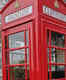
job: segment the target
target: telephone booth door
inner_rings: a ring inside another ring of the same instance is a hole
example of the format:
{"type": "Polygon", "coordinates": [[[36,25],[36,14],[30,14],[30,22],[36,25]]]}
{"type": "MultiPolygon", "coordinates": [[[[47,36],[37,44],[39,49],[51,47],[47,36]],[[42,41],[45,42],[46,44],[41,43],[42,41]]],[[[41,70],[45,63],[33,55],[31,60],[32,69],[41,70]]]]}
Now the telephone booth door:
{"type": "Polygon", "coordinates": [[[18,25],[17,27],[10,29],[6,30],[4,34],[5,40],[5,49],[6,49],[4,54],[5,58],[6,73],[6,80],[30,80],[31,65],[31,61],[30,63],[31,59],[31,51],[30,46],[31,48],[30,44],[31,46],[30,40],[31,42],[31,34],[30,36],[31,32],[31,28],[30,24],[27,24],[23,25],[18,25]]]}
{"type": "Polygon", "coordinates": [[[48,55],[47,53],[48,58],[47,56],[48,61],[47,59],[48,63],[48,80],[65,80],[66,76],[66,33],[65,35],[64,31],[61,30],[61,31],[54,29],[56,30],[47,29],[47,51],[48,55]]]}

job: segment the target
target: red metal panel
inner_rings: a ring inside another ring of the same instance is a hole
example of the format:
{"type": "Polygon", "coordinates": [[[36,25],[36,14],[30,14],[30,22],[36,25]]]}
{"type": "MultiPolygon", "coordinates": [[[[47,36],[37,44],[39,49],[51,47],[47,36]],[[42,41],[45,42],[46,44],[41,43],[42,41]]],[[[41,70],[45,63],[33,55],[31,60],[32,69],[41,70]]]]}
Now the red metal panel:
{"type": "Polygon", "coordinates": [[[36,65],[37,77],[38,80],[41,80],[41,74],[42,76],[41,71],[41,22],[38,16],[35,20],[35,30],[36,42],[36,65]],[[39,77],[38,78],[38,76],[39,76],[39,77]]]}
{"type": "Polygon", "coordinates": [[[41,55],[42,59],[41,57],[42,67],[41,69],[42,73],[42,80],[48,80],[48,71],[47,73],[48,69],[48,65],[47,67],[48,62],[47,57],[48,59],[47,50],[47,33],[46,28],[43,21],[42,23],[41,21],[41,51],[42,57],[41,55]]]}
{"type": "Polygon", "coordinates": [[[5,62],[6,64],[5,60],[6,62],[5,56],[4,52],[5,54],[5,38],[4,40],[5,36],[4,32],[2,32],[2,70],[3,76],[3,80],[6,80],[6,76],[7,76],[6,71],[6,67],[5,64],[6,66],[5,62]]]}
{"type": "MultiPolygon", "coordinates": [[[[49,46],[51,46],[51,31],[49,31],[49,46]]],[[[51,48],[49,50],[49,63],[51,63],[51,48]]],[[[50,72],[49,75],[49,79],[52,80],[52,75],[51,77],[52,73],[50,72]]],[[[52,71],[51,70],[51,64],[49,66],[49,71],[52,71]]]]}

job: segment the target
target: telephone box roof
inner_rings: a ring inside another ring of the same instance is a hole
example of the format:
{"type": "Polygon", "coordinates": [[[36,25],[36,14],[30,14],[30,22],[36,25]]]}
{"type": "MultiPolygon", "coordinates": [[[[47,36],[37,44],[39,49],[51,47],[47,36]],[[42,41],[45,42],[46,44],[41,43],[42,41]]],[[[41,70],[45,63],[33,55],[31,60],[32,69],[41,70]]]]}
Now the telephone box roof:
{"type": "Polygon", "coordinates": [[[7,27],[11,25],[9,24],[13,25],[11,24],[17,24],[19,21],[19,23],[24,22],[28,20],[30,20],[36,18],[37,15],[45,16],[46,14],[47,18],[49,18],[53,20],[66,25],[66,2],[65,4],[64,0],[53,0],[55,1],[51,0],[41,0],[43,1],[39,0],[9,0],[4,7],[0,12],[0,15],[2,12],[2,20],[3,26],[6,26],[7,24],[7,27]],[[16,3],[17,2],[18,7],[15,7],[16,3]]]}
{"type": "MultiPolygon", "coordinates": [[[[17,0],[9,0],[4,7],[0,10],[0,14],[7,9],[10,4],[15,1],[17,0]]],[[[66,7],[66,2],[63,1],[65,0],[57,0],[63,3],[62,4],[66,7]]],[[[47,2],[47,1],[46,0],[46,2],[47,2]]]]}

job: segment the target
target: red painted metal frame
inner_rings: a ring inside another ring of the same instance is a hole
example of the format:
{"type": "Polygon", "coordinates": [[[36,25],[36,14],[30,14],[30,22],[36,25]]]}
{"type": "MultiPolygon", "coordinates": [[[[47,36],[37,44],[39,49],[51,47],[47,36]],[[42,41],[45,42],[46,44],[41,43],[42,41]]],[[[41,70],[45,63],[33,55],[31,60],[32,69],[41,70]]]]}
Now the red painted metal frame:
{"type": "MultiPolygon", "coordinates": [[[[7,53],[3,52],[3,55],[2,55],[2,60],[4,60],[3,62],[5,63],[3,64],[3,69],[5,70],[3,71],[4,73],[3,74],[5,74],[5,75],[3,75],[3,80],[6,80],[6,76],[7,74],[6,74],[6,67],[8,67],[8,80],[10,80],[10,77],[9,76],[10,76],[10,73],[9,72],[10,70],[9,69],[10,67],[16,67],[16,66],[25,66],[26,67],[25,73],[26,73],[26,77],[25,78],[27,80],[27,72],[26,72],[27,71],[27,66],[28,66],[28,64],[24,64],[24,65],[23,64],[11,65],[10,64],[7,65],[6,62],[4,62],[4,61],[6,61],[6,58],[4,58],[6,54],[9,54],[9,51],[20,50],[20,49],[25,49],[25,63],[27,61],[27,56],[26,56],[27,53],[26,51],[27,48],[29,48],[29,52],[30,52],[29,57],[30,60],[29,61],[30,61],[29,66],[30,67],[30,74],[32,70],[31,70],[31,38],[30,38],[31,35],[30,35],[31,34],[31,27],[32,27],[31,24],[27,24],[24,26],[21,25],[21,28],[18,28],[18,30],[17,30],[17,27],[15,28],[16,30],[15,32],[14,29],[12,29],[13,30],[7,33],[7,31],[9,31],[9,30],[6,31],[6,34],[3,35],[3,33],[2,34],[4,38],[5,38],[5,36],[8,37],[8,35],[11,35],[13,33],[13,34],[17,32],[24,31],[24,35],[26,35],[25,32],[28,30],[29,31],[29,46],[28,47],[26,46],[26,42],[25,42],[25,47],[20,47],[20,48],[13,48],[13,49],[10,49],[8,48],[6,49],[4,48],[3,50],[4,51],[4,49],[5,49],[5,51],[7,51],[7,53]],[[5,54],[4,53],[5,53],[5,54]],[[5,60],[4,59],[5,59],[5,60]]],[[[24,41],[26,41],[26,36],[24,36],[24,41]]],[[[8,40],[7,40],[7,46],[8,46],[8,40]]],[[[9,57],[8,57],[8,61],[9,61],[9,57]]],[[[5,41],[5,39],[2,38],[5,41]]],[[[4,43],[4,42],[3,42],[4,43]]],[[[4,46],[4,45],[3,45],[4,46]]],[[[8,63],[9,63],[9,62],[8,63]]],[[[31,77],[31,76],[30,76],[31,77]]]]}
{"type": "MultiPolygon", "coordinates": [[[[5,49],[4,51],[5,47],[4,49],[5,43],[4,41],[6,40],[4,39],[5,35],[7,36],[9,34],[13,34],[12,30],[13,32],[14,30],[14,33],[18,31],[20,28],[20,31],[23,26],[19,28],[16,27],[16,30],[14,27],[20,24],[22,24],[22,25],[30,22],[31,21],[32,22],[31,26],[32,28],[30,33],[29,31],[30,34],[29,35],[31,36],[31,40],[29,41],[31,46],[29,46],[30,48],[31,57],[30,64],[31,64],[30,71],[30,80],[38,80],[36,79],[41,80],[40,75],[41,75],[41,71],[40,68],[41,70],[40,65],[42,64],[38,62],[40,62],[39,57],[40,59],[40,55],[38,55],[38,53],[40,49],[38,45],[39,41],[39,39],[40,39],[38,34],[40,31],[39,32],[40,28],[39,30],[38,25],[39,25],[37,21],[39,21],[38,16],[38,6],[37,8],[38,4],[38,0],[35,1],[33,0],[34,1],[30,0],[32,1],[33,11],[32,15],[31,15],[19,20],[17,20],[8,24],[7,23],[6,25],[4,20],[6,19],[4,19],[6,11],[8,13],[13,10],[9,10],[12,9],[13,9],[13,8],[11,8],[7,10],[7,9],[9,6],[10,5],[16,0],[13,1],[13,0],[12,1],[7,3],[7,4],[3,9],[1,12],[2,14],[2,24],[3,22],[2,29],[0,30],[4,31],[2,33],[3,39],[2,37],[3,43],[4,44],[2,48],[3,48],[2,51],[3,49],[2,54],[3,56],[2,57],[3,61],[2,59],[2,63],[6,64],[5,63],[4,61],[7,60],[3,57],[5,57],[4,52],[5,54],[5,49]],[[10,28],[9,30],[7,29],[10,28]],[[38,47],[38,51],[37,49],[38,47]]],[[[6,70],[5,72],[6,69],[4,65],[3,66],[3,80],[6,80],[5,76],[6,78],[6,70]]],[[[28,3],[31,4],[31,2],[28,3]]],[[[9,48],[8,52],[10,50],[9,48]]],[[[13,12],[16,10],[14,9],[14,11],[13,12]]],[[[25,25],[24,28],[25,30],[25,25]]],[[[13,50],[15,49],[10,49],[13,50]]],[[[24,2],[26,2],[25,0],[24,2]]],[[[13,66],[15,66],[14,64],[13,66]]],[[[18,66],[17,64],[16,66],[18,66]]]]}
{"type": "MultiPolygon", "coordinates": [[[[20,6],[21,4],[22,6],[17,9],[13,8],[13,3],[16,1],[14,0],[10,0],[2,10],[3,11],[0,11],[1,14],[2,12],[2,24],[3,24],[1,29],[2,31],[2,46],[3,44],[2,49],[2,58],[3,72],[3,80],[6,80],[6,76],[5,78],[4,76],[8,75],[6,73],[6,69],[5,62],[6,64],[5,60],[6,62],[5,53],[6,49],[5,48],[5,36],[7,36],[14,33],[19,32],[20,32],[22,28],[23,32],[25,29],[25,25],[27,22],[28,26],[30,26],[29,31],[29,35],[31,38],[29,40],[29,44],[30,42],[29,46],[31,55],[30,56],[31,60],[30,58],[30,80],[48,80],[48,58],[47,51],[48,46],[47,45],[47,29],[51,30],[50,31],[49,33],[50,35],[51,31],[53,31],[61,33],[65,35],[66,35],[66,23],[62,21],[46,15],[46,14],[43,13],[43,5],[45,5],[63,14],[66,14],[66,7],[62,1],[58,0],[59,6],[60,6],[59,8],[55,8],[54,4],[55,2],[55,0],[47,0],[49,1],[43,0],[29,0],[25,1],[27,0],[23,1],[25,0],[22,1],[24,2],[20,3],[19,2],[20,6]],[[27,16],[22,19],[22,18],[19,19],[14,21],[7,24],[6,24],[4,20],[5,20],[5,16],[7,16],[7,15],[19,10],[22,8],[28,6],[31,5],[33,6],[33,11],[31,15],[27,16]],[[23,4],[22,3],[25,3],[24,7],[23,4]],[[27,1],[29,2],[27,4],[27,1]]],[[[27,46],[23,47],[13,49],[9,49],[6,51],[9,51],[7,52],[12,51],[24,48],[28,48],[27,46]]],[[[52,47],[59,49],[62,49],[66,51],[66,46],[65,44],[65,48],[62,48],[55,46],[52,47]]],[[[66,64],[58,64],[54,63],[53,65],[61,65],[66,65],[66,64]]],[[[50,51],[50,56],[51,56],[51,50],[52,46],[50,46],[49,45],[50,51]]],[[[51,42],[51,34],[49,39],[50,41],[51,42]]],[[[17,64],[16,66],[19,66],[17,65],[21,66],[21,64],[17,64]]],[[[50,74],[50,80],[51,80],[51,72],[50,74]]],[[[15,65],[11,65],[14,67],[15,67],[15,65]]],[[[50,61],[51,61],[51,57],[50,57],[50,61]]],[[[51,70],[51,66],[50,66],[50,70],[51,70]]],[[[28,28],[28,27],[26,28],[27,30],[28,28]]],[[[50,65],[51,65],[53,64],[49,64],[50,65]]],[[[66,41],[66,37],[65,40],[66,41]]],[[[66,42],[64,43],[66,44],[66,42]]],[[[26,45],[26,43],[24,44],[26,45]]],[[[51,43],[49,44],[51,45],[51,43]]],[[[10,66],[9,64],[8,66],[10,66]]],[[[27,66],[26,64],[25,66],[27,66]]]]}
{"type": "MultiPolygon", "coordinates": [[[[66,50],[65,48],[59,48],[61,47],[58,48],[54,46],[51,47],[51,32],[49,30],[49,47],[50,45],[49,50],[49,72],[50,70],[49,75],[49,79],[52,80],[52,75],[51,77],[52,73],[51,70],[52,72],[51,67],[52,65],[57,66],[61,65],[62,67],[62,65],[66,66],[66,63],[52,63],[51,60],[51,49],[54,48],[58,49],[59,50],[66,50]]],[[[66,58],[66,57],[65,57],[64,62],[66,58]]],[[[65,34],[65,36],[66,36],[66,35],[65,34]]],[[[65,41],[66,41],[66,40],[65,39],[65,41]]],[[[64,54],[65,56],[65,53],[64,54]]],[[[64,79],[65,79],[65,78],[64,77],[64,79]]]]}
{"type": "MultiPolygon", "coordinates": [[[[61,34],[64,34],[64,36],[66,37],[66,32],[65,31],[66,31],[66,29],[62,27],[58,26],[56,24],[53,24],[42,19],[42,21],[44,23],[43,26],[46,26],[44,27],[45,29],[44,29],[44,33],[46,31],[46,34],[42,35],[45,36],[44,40],[46,38],[47,39],[47,30],[49,30],[49,47],[47,46],[47,44],[46,45],[47,47],[45,47],[45,49],[49,48],[50,51],[49,51],[49,60],[50,60],[49,66],[50,65],[49,70],[50,70],[49,79],[52,80],[52,76],[51,76],[52,73],[51,73],[51,65],[54,65],[54,66],[57,65],[58,67],[59,65],[63,65],[66,66],[66,55],[65,55],[65,63],[53,63],[51,62],[51,48],[55,48],[60,50],[64,50],[66,54],[66,46],[64,48],[58,47],[54,45],[54,46],[51,46],[51,31],[57,32],[61,34]],[[49,25],[50,24],[50,25],[49,25]]],[[[46,60],[44,64],[48,64],[48,61],[47,61],[48,57],[47,57],[48,55],[45,54],[46,55],[45,57],[47,58],[43,60],[46,60]]],[[[45,72],[47,72],[47,74],[45,76],[47,75],[48,78],[48,72],[47,71],[48,71],[47,69],[44,69],[45,71],[44,74],[45,74],[45,72]]],[[[60,80],[65,80],[66,78],[64,78],[60,80]]],[[[66,38],[65,38],[65,42],[66,42],[66,38]]],[[[56,80],[59,80],[59,79],[56,79],[56,80]]],[[[48,80],[47,78],[46,80],[48,80]]],[[[46,40],[46,41],[48,41],[46,40]]],[[[65,73],[66,74],[66,72],[65,73]]],[[[46,42],[47,43],[47,42],[46,42]]],[[[66,45],[66,44],[65,44],[66,45]]],[[[45,51],[45,50],[44,50],[45,51]]],[[[46,50],[47,51],[47,50],[46,50]]],[[[46,52],[47,53],[47,52],[46,52]]],[[[47,67],[48,68],[48,67],[47,67]]],[[[66,70],[65,70],[66,71],[66,70]]],[[[44,79],[45,79],[45,78],[44,79]]]]}

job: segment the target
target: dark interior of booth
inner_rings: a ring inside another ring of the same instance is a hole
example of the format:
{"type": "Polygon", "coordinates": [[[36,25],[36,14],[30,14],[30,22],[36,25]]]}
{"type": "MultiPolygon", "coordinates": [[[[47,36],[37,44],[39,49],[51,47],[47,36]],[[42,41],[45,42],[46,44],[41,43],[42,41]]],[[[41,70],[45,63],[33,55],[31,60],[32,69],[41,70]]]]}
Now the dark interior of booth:
{"type": "Polygon", "coordinates": [[[48,41],[47,41],[47,44],[48,44],[48,80],[50,79],[50,75],[51,75],[51,78],[52,80],[55,80],[55,79],[62,79],[63,78],[64,79],[65,78],[65,74],[66,74],[65,69],[66,69],[66,66],[64,65],[65,64],[65,50],[64,50],[65,45],[64,44],[65,43],[65,35],[64,34],[58,33],[58,32],[50,31],[50,30],[48,30],[47,35],[48,36],[47,39],[48,41]],[[51,40],[50,40],[50,36],[51,36],[51,40]],[[49,64],[50,62],[51,64],[49,64]],[[50,43],[52,43],[50,44],[50,43]],[[50,59],[51,58],[51,60],[50,59]],[[50,41],[51,41],[51,42],[50,41]]]}

